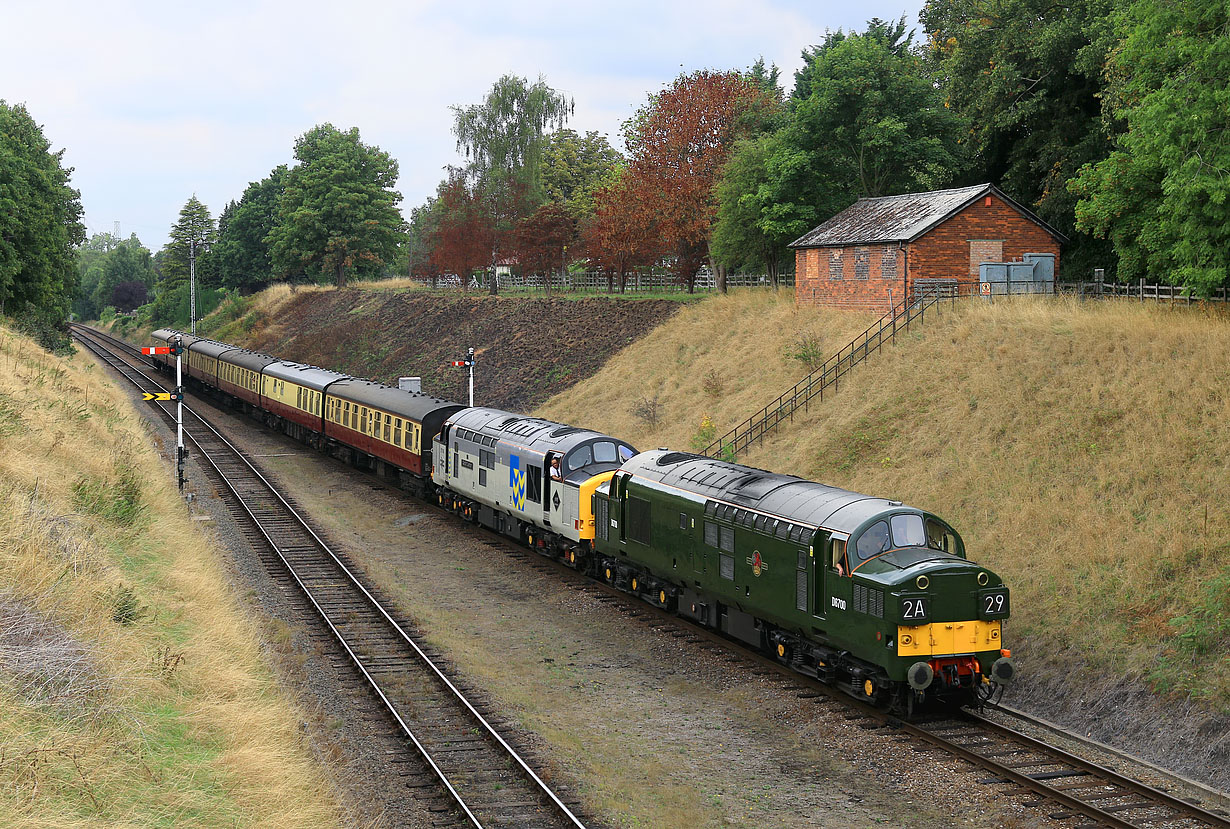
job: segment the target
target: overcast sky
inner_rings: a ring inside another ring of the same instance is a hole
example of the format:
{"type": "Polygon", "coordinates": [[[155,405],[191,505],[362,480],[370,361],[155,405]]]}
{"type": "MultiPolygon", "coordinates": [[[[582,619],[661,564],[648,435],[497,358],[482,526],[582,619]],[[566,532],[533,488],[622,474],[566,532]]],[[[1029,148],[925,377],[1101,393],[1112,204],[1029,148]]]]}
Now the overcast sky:
{"type": "Polygon", "coordinates": [[[84,208],[88,232],[112,231],[118,220],[123,237],[135,232],[150,249],[162,247],[183,203],[195,192],[215,217],[225,204],[280,163],[292,163],[295,138],[326,120],[341,128],[358,127],[365,142],[386,149],[399,163],[403,213],[432,195],[446,165],[461,163],[451,131],[451,105],[477,104],[496,79],[507,72],[545,82],[576,100],[570,129],[606,133],[617,147],[620,122],[683,70],[747,68],[759,55],[779,66],[788,89],[804,48],[819,41],[826,29],[861,29],[868,18],[896,19],[904,15],[916,29],[921,0],[869,0],[864,4],[819,0],[709,0],[703,3],[631,2],[612,4],[533,2],[351,2],[223,0],[194,4],[174,2],[0,0],[0,99],[26,105],[55,149],[63,148],[84,208]]]}

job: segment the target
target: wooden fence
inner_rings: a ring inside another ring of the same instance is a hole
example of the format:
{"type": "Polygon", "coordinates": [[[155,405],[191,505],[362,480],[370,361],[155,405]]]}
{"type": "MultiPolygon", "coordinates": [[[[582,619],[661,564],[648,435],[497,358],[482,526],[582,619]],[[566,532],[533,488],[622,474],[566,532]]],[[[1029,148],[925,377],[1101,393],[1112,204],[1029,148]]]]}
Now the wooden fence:
{"type": "MultiPolygon", "coordinates": [[[[618,277],[611,278],[612,289],[608,290],[608,276],[601,272],[580,272],[576,273],[541,275],[499,274],[499,290],[532,291],[547,291],[549,282],[551,291],[574,292],[619,293],[618,277]]],[[[624,293],[686,292],[687,286],[668,273],[652,272],[628,274],[624,293]]],[[[756,274],[732,274],[727,277],[727,287],[769,287],[771,283],[767,276],[756,274]]],[[[716,291],[716,281],[705,267],[696,278],[695,289],[699,292],[716,291]]],[[[437,278],[437,287],[456,288],[460,285],[456,275],[445,275],[437,278]]],[[[481,278],[472,276],[469,282],[469,289],[479,291],[487,289],[486,275],[481,278]]],[[[794,274],[779,274],[779,288],[794,289],[794,274]]],[[[420,278],[419,281],[430,284],[430,278],[420,278]]]]}

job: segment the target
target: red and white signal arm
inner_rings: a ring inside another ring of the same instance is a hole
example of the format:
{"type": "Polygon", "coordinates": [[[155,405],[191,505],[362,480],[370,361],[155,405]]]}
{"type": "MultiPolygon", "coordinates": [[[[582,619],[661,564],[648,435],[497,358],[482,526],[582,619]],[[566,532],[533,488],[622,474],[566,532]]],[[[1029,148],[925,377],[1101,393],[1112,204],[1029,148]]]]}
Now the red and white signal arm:
{"type": "Polygon", "coordinates": [[[451,364],[456,367],[468,366],[472,365],[472,362],[467,360],[454,360],[451,364]]]}
{"type": "Polygon", "coordinates": [[[156,347],[144,347],[141,349],[143,354],[149,356],[160,354],[169,354],[173,353],[171,347],[167,346],[160,346],[156,347]]]}

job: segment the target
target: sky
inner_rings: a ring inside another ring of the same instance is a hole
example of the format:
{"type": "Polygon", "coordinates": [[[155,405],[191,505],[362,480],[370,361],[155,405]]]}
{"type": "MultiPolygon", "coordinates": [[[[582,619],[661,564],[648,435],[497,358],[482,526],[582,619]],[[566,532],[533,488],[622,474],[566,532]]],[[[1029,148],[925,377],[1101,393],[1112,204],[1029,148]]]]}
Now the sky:
{"type": "Polygon", "coordinates": [[[0,99],[25,105],[72,173],[72,185],[80,191],[87,232],[135,233],[152,251],[162,247],[184,203],[195,194],[214,215],[279,164],[293,164],[294,140],[318,123],[359,128],[363,141],[389,152],[399,163],[403,213],[431,197],[447,166],[464,163],[452,134],[452,107],[479,103],[498,77],[509,73],[544,82],[576,101],[568,128],[606,134],[618,148],[620,123],[683,71],[745,69],[761,56],[781,69],[783,86],[790,88],[803,49],[820,41],[827,29],[861,30],[870,17],[916,23],[922,0],[869,0],[859,3],[813,0],[727,0],[596,3],[525,0],[521,2],[452,2],[215,0],[209,3],[0,0],[0,99]]]}

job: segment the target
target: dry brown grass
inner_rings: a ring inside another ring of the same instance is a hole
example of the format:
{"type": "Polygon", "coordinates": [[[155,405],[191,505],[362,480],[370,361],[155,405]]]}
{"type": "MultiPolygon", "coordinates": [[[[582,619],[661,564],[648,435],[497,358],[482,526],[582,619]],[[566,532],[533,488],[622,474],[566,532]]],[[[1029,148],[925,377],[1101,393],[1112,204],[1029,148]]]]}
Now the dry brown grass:
{"type": "Polygon", "coordinates": [[[336,825],[338,817],[331,794],[298,734],[296,713],[263,664],[254,630],[226,586],[218,551],[191,523],[165,466],[148,446],[150,439],[126,401],[86,356],[59,361],[5,328],[0,328],[0,603],[5,612],[5,636],[0,645],[0,826],[168,825],[269,826],[336,825]]]}
{"type": "MultiPolygon", "coordinates": [[[[1013,588],[1014,614],[1009,635],[1026,671],[1047,668],[1146,677],[1160,692],[1194,696],[1230,709],[1230,326],[1225,316],[1213,312],[1120,302],[1080,304],[1073,301],[1026,299],[962,305],[855,370],[848,385],[739,460],[931,509],[955,522],[973,557],[1000,571],[1013,588]]],[[[700,410],[711,412],[723,430],[791,383],[771,361],[802,317],[777,304],[739,295],[688,310],[613,359],[600,374],[548,403],[541,413],[631,436],[642,445],[686,448],[700,410]],[[667,405],[663,424],[651,431],[628,415],[627,397],[656,391],[667,405]],[[726,397],[716,403],[703,392],[702,377],[713,364],[728,378],[726,397]]],[[[817,314],[817,329],[833,333],[826,350],[835,350],[865,319],[817,314]]]]}
{"type": "Polygon", "coordinates": [[[632,344],[610,360],[596,376],[552,398],[537,411],[538,415],[618,435],[642,449],[664,446],[687,449],[705,415],[709,415],[719,435],[737,424],[806,375],[810,368],[790,354],[797,353],[800,338],[811,338],[827,352],[835,352],[874,321],[875,315],[839,312],[827,309],[796,309],[792,293],[744,290],[689,305],[648,336],[632,344]],[[657,425],[646,415],[644,404],[657,401],[657,425]]]}

